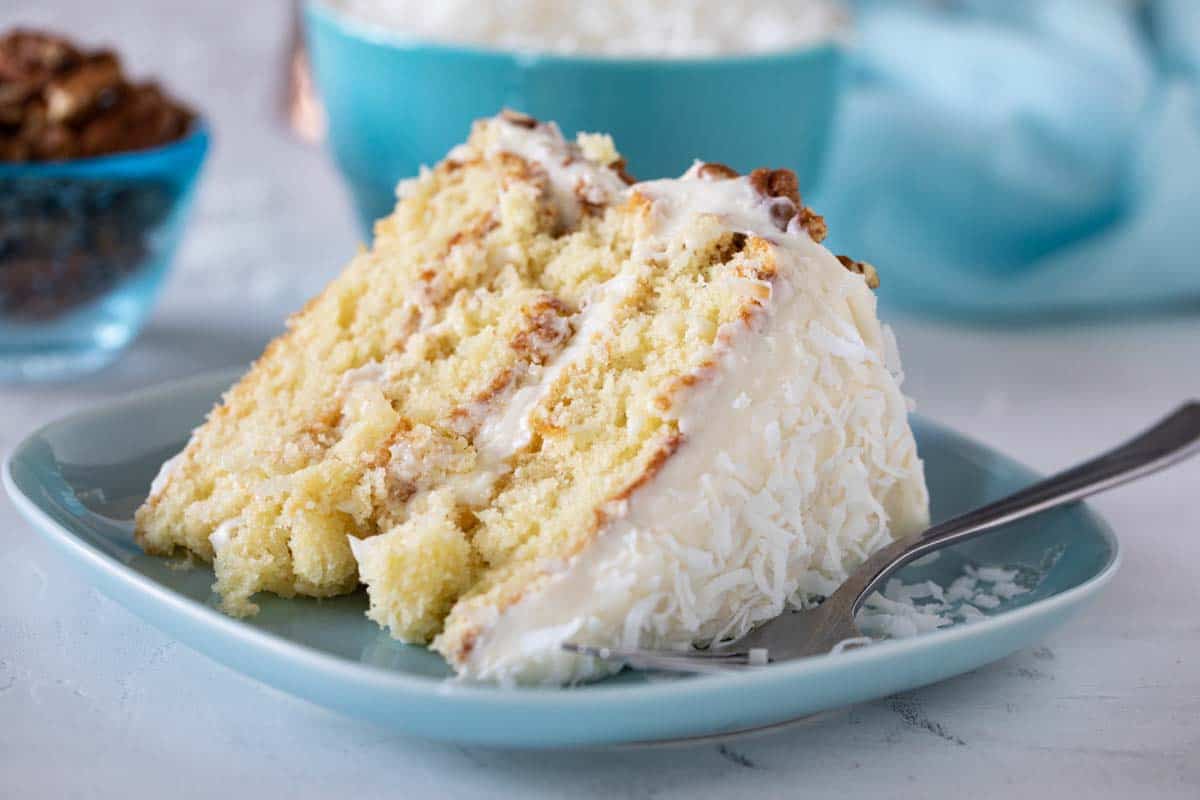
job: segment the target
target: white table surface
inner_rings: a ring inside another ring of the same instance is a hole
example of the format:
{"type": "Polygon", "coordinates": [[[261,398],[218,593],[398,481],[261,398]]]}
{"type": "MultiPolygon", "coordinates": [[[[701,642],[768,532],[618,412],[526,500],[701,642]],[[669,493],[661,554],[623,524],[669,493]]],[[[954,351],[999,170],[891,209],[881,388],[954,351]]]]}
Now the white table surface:
{"type": "MultiPolygon", "coordinates": [[[[854,708],[775,734],[689,748],[559,753],[517,753],[438,745],[396,736],[274,691],[206,659],[145,624],[89,587],[0,498],[0,798],[275,796],[293,798],[344,796],[690,798],[832,796],[845,798],[911,796],[1150,798],[1200,796],[1200,574],[1200,461],[1095,500],[1125,545],[1124,567],[1100,599],[1039,646],[938,685],[854,708]]],[[[37,22],[121,45],[137,69],[154,72],[206,110],[217,135],[189,234],[154,318],[123,360],[101,374],[71,384],[0,388],[0,453],[45,421],[149,384],[252,359],[286,314],[334,274],[358,241],[346,198],[326,157],[284,135],[275,119],[284,3],[108,3],[7,1],[0,25],[37,22]]],[[[1012,328],[968,327],[896,318],[913,394],[923,412],[1046,471],[1073,462],[1133,432],[1183,398],[1200,396],[1200,314],[1146,320],[1012,328]]]]}

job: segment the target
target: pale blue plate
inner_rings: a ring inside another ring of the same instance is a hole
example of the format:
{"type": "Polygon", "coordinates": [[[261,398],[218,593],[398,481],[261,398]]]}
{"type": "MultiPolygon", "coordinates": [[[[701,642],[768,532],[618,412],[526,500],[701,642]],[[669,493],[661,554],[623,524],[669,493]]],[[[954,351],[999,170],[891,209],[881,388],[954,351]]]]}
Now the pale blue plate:
{"type": "MultiPolygon", "coordinates": [[[[965,561],[1046,568],[1038,588],[990,611],[988,619],[854,651],[728,675],[664,679],[629,672],[598,684],[566,689],[507,690],[448,682],[445,663],[424,649],[397,644],[364,616],[365,598],[360,594],[324,602],[265,598],[259,616],[243,621],[226,617],[214,609],[210,569],[172,570],[164,560],[144,556],[131,539],[131,519],[160,463],[176,451],[236,374],[224,372],[148,390],[117,403],[78,414],[43,428],[14,449],[5,466],[4,482],[19,510],[105,594],[202,653],[284,691],[407,734],[465,743],[518,747],[568,747],[705,736],[765,726],[923,685],[965,672],[1036,642],[1111,578],[1118,564],[1118,543],[1103,522],[1084,507],[1066,508],[949,550],[930,565],[908,570],[905,577],[951,581],[965,561]]],[[[944,518],[1033,481],[1031,471],[934,423],[918,420],[915,426],[933,497],[935,518],[944,518]]]]}

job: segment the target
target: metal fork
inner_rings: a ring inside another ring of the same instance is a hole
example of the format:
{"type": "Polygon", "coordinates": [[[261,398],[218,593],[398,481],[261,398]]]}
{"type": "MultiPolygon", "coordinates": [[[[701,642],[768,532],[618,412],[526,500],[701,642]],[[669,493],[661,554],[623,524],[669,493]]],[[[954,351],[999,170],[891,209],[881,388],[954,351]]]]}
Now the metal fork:
{"type": "Polygon", "coordinates": [[[854,620],[865,599],[901,567],[943,547],[970,539],[1005,525],[1154,473],[1200,452],[1200,401],[1190,401],[1132,440],[1089,461],[1055,475],[997,501],[938,524],[916,536],[897,541],[873,554],[828,598],[814,609],[786,613],[765,623],[737,640],[721,643],[702,650],[673,651],[609,648],[569,642],[562,645],[569,652],[627,664],[634,668],[681,672],[711,672],[750,668],[770,662],[786,661],[827,653],[841,643],[864,638],[854,620]]]}

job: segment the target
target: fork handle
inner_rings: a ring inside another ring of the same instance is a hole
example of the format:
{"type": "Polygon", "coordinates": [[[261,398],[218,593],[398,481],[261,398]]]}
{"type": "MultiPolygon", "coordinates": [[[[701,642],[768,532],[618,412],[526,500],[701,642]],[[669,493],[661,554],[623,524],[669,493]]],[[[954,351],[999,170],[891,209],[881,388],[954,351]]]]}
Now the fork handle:
{"type": "Polygon", "coordinates": [[[1082,464],[1054,475],[1004,498],[930,527],[923,534],[896,542],[873,555],[835,592],[843,601],[853,595],[854,611],[898,569],[923,556],[949,545],[969,539],[1001,526],[1086,497],[1161,470],[1200,452],[1200,400],[1187,403],[1135,438],[1082,464]]]}

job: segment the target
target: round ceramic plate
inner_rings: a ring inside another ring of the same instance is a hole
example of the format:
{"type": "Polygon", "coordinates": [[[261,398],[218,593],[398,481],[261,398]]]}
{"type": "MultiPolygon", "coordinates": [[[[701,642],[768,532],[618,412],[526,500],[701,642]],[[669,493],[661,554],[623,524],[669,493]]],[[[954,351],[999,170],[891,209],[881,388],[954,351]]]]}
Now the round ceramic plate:
{"type": "MultiPolygon", "coordinates": [[[[1035,642],[1112,577],[1118,562],[1117,542],[1106,526],[1084,506],[1062,509],[948,550],[932,563],[906,569],[901,578],[949,583],[969,564],[1028,566],[1042,575],[1035,588],[986,611],[986,618],[905,639],[882,642],[865,648],[731,674],[682,677],[627,672],[600,683],[564,689],[506,689],[455,682],[441,658],[423,648],[398,644],[364,616],[367,601],[362,593],[326,601],[262,598],[260,615],[235,621],[216,610],[208,566],[186,570],[143,554],[132,540],[132,518],[161,462],[177,451],[237,373],[225,372],[148,390],[124,400],[66,418],[33,434],[13,451],[4,468],[5,485],[20,511],[103,592],[196,650],[268,684],[320,704],[408,734],[455,742],[513,747],[567,747],[720,735],[769,725],[935,682],[977,667],[1035,642]]],[[[970,508],[1031,482],[1036,476],[1005,457],[920,418],[915,425],[937,520],[970,508]]]]}

